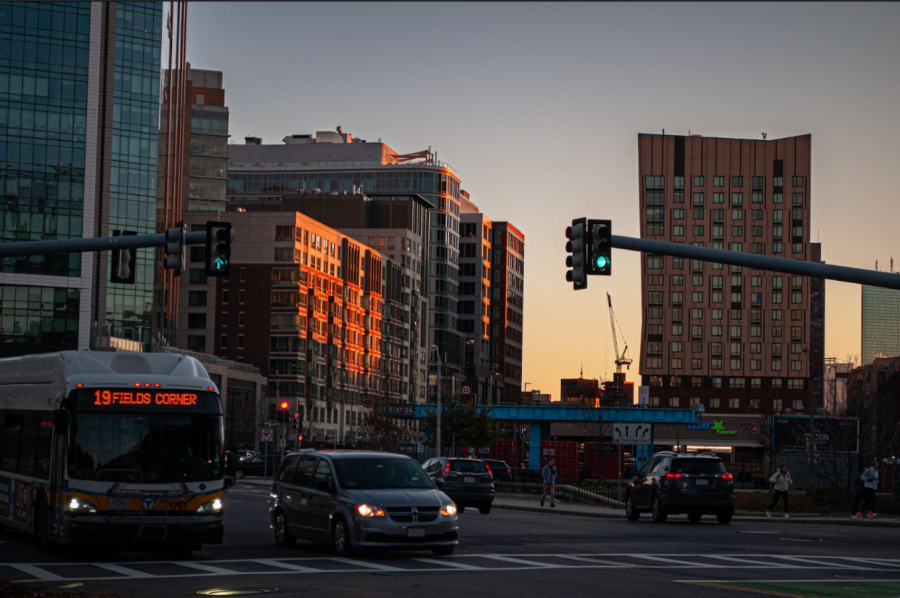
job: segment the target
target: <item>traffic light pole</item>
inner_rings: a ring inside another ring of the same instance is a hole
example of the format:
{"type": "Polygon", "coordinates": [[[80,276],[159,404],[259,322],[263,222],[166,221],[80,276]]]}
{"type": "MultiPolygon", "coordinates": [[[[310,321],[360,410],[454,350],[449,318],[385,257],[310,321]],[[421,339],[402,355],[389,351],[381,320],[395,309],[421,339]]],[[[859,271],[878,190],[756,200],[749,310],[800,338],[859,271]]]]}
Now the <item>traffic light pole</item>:
{"type": "Polygon", "coordinates": [[[719,263],[750,268],[805,276],[900,290],[900,277],[895,273],[888,273],[800,260],[759,255],[666,242],[612,235],[612,247],[649,254],[673,256],[702,261],[719,263]]]}
{"type": "MultiPolygon", "coordinates": [[[[29,241],[0,243],[0,258],[69,253],[78,253],[104,251],[114,251],[122,249],[164,247],[166,243],[166,234],[162,233],[150,234],[57,240],[47,241],[29,241]]],[[[185,233],[185,245],[203,245],[206,241],[206,231],[185,233]]]]}

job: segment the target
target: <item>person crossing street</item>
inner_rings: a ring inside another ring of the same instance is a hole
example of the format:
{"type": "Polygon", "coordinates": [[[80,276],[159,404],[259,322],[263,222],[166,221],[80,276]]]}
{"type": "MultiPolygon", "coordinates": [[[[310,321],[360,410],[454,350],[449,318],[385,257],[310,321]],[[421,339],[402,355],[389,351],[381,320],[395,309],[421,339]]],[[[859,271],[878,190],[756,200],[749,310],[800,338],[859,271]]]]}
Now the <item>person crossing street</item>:
{"type": "Polygon", "coordinates": [[[542,468],[543,490],[540,503],[542,507],[544,506],[545,498],[549,492],[550,497],[551,507],[556,507],[555,500],[555,483],[557,474],[557,470],[554,459],[550,458],[547,464],[542,468]]]}

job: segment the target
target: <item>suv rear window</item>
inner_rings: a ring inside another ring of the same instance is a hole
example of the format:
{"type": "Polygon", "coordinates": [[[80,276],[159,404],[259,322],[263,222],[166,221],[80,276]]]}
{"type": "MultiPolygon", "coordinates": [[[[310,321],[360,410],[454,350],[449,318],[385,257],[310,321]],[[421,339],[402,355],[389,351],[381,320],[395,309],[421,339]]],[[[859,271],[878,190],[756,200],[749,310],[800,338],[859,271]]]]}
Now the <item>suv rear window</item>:
{"type": "Polygon", "coordinates": [[[694,474],[719,474],[727,472],[724,466],[719,460],[703,459],[676,459],[672,461],[671,472],[694,474]]]}
{"type": "Polygon", "coordinates": [[[484,463],[480,461],[453,460],[449,462],[450,466],[450,471],[468,473],[487,473],[487,469],[484,463]]]}

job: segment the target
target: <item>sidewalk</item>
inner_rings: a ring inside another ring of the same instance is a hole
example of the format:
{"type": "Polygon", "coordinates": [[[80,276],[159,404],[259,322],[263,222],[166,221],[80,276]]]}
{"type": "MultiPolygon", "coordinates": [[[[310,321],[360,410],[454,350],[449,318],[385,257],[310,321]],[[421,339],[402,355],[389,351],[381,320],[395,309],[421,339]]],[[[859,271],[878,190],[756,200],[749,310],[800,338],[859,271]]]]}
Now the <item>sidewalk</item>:
{"type": "MultiPolygon", "coordinates": [[[[497,493],[493,504],[493,508],[509,510],[546,513],[552,515],[566,515],[598,518],[625,519],[624,508],[617,508],[579,503],[557,501],[557,505],[554,509],[549,506],[549,499],[545,503],[545,507],[540,507],[540,495],[497,493]]],[[[798,514],[786,519],[783,515],[774,513],[771,519],[767,518],[764,513],[759,514],[755,513],[738,511],[732,521],[736,522],[794,524],[812,524],[845,525],[900,528],[900,517],[892,516],[880,516],[874,519],[856,520],[850,518],[849,513],[843,517],[832,515],[798,514]]],[[[269,487],[272,481],[262,478],[246,478],[239,481],[240,483],[269,487]]],[[[669,517],[676,520],[686,519],[687,515],[673,515],[669,517]]],[[[640,518],[650,521],[650,513],[643,513],[640,518]]],[[[706,520],[713,520],[713,516],[707,515],[706,520]]]]}

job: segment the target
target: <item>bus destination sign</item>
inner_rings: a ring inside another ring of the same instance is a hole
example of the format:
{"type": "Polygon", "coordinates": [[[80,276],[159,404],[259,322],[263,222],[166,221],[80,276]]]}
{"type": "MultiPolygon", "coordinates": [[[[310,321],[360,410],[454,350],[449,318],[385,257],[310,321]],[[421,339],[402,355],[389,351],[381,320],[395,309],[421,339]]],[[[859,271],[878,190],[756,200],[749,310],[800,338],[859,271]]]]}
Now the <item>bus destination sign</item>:
{"type": "Polygon", "coordinates": [[[97,390],[93,391],[94,399],[93,406],[143,405],[178,406],[196,406],[198,397],[196,393],[185,392],[157,391],[150,390],[144,391],[116,390],[97,390]]]}
{"type": "Polygon", "coordinates": [[[153,412],[160,411],[185,411],[205,413],[221,413],[221,405],[218,395],[213,392],[189,389],[143,388],[118,388],[103,387],[99,388],[84,388],[74,391],[71,396],[74,400],[74,406],[77,411],[113,411],[124,410],[129,412],[145,410],[153,412]]]}

